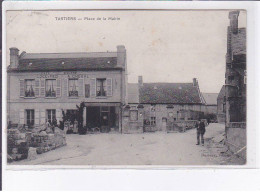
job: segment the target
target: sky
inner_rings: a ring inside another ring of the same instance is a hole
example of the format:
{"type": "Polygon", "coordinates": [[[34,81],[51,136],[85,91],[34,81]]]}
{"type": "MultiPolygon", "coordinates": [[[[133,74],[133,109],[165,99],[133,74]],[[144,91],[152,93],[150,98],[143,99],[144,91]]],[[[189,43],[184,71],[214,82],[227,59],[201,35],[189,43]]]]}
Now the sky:
{"type": "MultiPolygon", "coordinates": [[[[218,93],[224,83],[225,69],[225,59],[227,40],[227,28],[229,24],[228,14],[228,10],[219,11],[209,10],[198,10],[194,11],[184,10],[150,11],[136,11],[132,10],[126,11],[101,11],[88,10],[84,11],[8,11],[6,17],[6,30],[7,65],[9,65],[9,48],[14,47],[19,48],[20,52],[25,51],[28,53],[53,53],[76,52],[97,52],[116,51],[116,45],[125,45],[127,52],[127,61],[128,83],[137,83],[138,76],[142,74],[144,82],[174,82],[183,83],[192,82],[192,78],[197,78],[202,92],[211,93],[218,93]],[[72,17],[72,20],[58,20],[62,17],[72,17]],[[109,17],[115,18],[115,20],[109,20],[109,17]],[[93,17],[96,20],[88,20],[93,17]]],[[[240,10],[239,23],[239,27],[246,27],[246,12],[240,10]]]]}

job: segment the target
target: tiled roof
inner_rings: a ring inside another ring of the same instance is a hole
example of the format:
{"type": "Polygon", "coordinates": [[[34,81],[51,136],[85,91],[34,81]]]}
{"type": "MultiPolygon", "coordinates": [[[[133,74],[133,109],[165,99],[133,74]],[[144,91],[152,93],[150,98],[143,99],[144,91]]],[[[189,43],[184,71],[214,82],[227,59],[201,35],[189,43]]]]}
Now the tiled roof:
{"type": "Polygon", "coordinates": [[[202,93],[203,96],[206,104],[209,105],[217,105],[217,101],[218,93],[202,93]]]}
{"type": "Polygon", "coordinates": [[[142,87],[140,87],[139,92],[140,103],[159,104],[195,104],[202,103],[202,98],[201,100],[199,89],[196,87],[191,83],[144,83],[142,87]]]}
{"type": "Polygon", "coordinates": [[[116,69],[121,68],[117,66],[117,53],[113,52],[103,52],[101,53],[41,53],[37,54],[33,53],[22,53],[19,60],[19,64],[16,70],[19,71],[47,71],[80,70],[97,70],[116,69]]]}
{"type": "Polygon", "coordinates": [[[128,83],[128,103],[139,103],[139,91],[138,84],[134,83],[128,83]]]}
{"type": "Polygon", "coordinates": [[[231,47],[233,55],[247,54],[246,53],[246,28],[239,28],[238,31],[238,33],[236,34],[231,33],[231,42],[232,40],[231,47]]]}

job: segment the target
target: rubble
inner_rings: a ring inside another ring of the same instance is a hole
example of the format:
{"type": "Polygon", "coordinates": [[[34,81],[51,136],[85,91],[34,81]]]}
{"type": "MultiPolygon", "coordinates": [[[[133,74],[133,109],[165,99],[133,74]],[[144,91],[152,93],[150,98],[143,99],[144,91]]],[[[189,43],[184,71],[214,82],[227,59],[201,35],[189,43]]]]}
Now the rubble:
{"type": "Polygon", "coordinates": [[[7,140],[8,138],[8,162],[12,162],[14,160],[28,159],[30,160],[35,159],[37,154],[41,154],[43,153],[60,147],[66,145],[66,137],[65,132],[60,129],[57,127],[54,128],[54,133],[51,128],[47,127],[41,126],[36,127],[31,130],[25,130],[24,127],[18,126],[17,128],[13,129],[8,129],[7,140]]]}

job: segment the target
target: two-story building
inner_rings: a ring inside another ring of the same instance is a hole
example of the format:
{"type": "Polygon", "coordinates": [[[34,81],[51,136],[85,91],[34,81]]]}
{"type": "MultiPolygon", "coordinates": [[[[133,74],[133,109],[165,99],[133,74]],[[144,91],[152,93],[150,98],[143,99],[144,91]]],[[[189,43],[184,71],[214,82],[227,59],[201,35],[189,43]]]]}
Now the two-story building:
{"type": "Polygon", "coordinates": [[[125,103],[126,89],[126,50],[124,46],[117,46],[117,52],[97,52],[75,53],[30,53],[22,52],[20,55],[18,48],[10,48],[10,65],[8,68],[8,88],[7,101],[8,123],[25,124],[29,126],[44,124],[48,121],[51,122],[55,119],[58,123],[62,118],[62,112],[74,112],[82,101],[86,104],[83,113],[83,126],[98,127],[106,131],[114,130],[121,131],[122,123],[122,107],[125,103]]]}

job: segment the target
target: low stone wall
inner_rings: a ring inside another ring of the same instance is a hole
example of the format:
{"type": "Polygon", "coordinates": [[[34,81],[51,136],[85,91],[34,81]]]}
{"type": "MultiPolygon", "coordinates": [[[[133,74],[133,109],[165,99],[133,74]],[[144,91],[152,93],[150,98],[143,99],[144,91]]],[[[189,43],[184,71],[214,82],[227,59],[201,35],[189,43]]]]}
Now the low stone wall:
{"type": "Polygon", "coordinates": [[[187,129],[191,129],[196,127],[195,126],[197,122],[196,120],[191,120],[187,121],[180,121],[168,122],[167,125],[167,131],[170,132],[183,132],[187,130],[187,129]]]}
{"type": "Polygon", "coordinates": [[[35,130],[29,131],[21,131],[16,128],[17,129],[8,129],[7,138],[8,158],[8,162],[10,162],[14,160],[19,160],[28,158],[33,159],[29,157],[37,155],[35,153],[39,154],[55,149],[62,146],[66,145],[66,136],[64,132],[58,128],[55,128],[53,132],[49,133],[45,133],[47,131],[35,132],[35,130]]]}
{"type": "Polygon", "coordinates": [[[246,124],[244,123],[227,123],[226,128],[226,140],[225,142],[231,152],[235,153],[241,157],[245,159],[247,154],[246,151],[247,140],[246,131],[246,124]]]}

